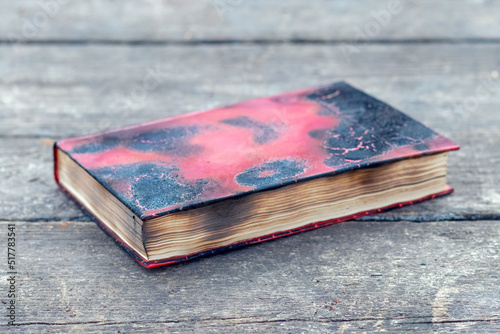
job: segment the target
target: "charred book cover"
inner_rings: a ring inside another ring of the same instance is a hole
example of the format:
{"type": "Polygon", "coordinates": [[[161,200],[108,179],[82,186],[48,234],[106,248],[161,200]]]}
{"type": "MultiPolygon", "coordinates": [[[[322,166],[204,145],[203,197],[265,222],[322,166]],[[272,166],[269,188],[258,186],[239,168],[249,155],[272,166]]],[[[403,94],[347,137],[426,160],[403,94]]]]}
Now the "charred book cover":
{"type": "Polygon", "coordinates": [[[99,225],[145,267],[151,268],[292,234],[414,203],[452,192],[446,181],[447,151],[459,149],[456,144],[390,106],[343,82],[338,82],[327,86],[256,99],[231,105],[82,137],[58,141],[54,147],[56,180],[63,191],[78,202],[96,221],[99,225]]]}

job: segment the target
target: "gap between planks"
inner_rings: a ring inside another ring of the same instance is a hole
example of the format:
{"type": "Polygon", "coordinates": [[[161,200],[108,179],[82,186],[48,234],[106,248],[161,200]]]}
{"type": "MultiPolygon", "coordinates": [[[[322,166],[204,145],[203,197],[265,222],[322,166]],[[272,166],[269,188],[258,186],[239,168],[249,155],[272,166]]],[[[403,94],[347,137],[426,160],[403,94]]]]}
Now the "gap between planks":
{"type": "MultiPolygon", "coordinates": [[[[188,324],[194,321],[199,322],[223,322],[227,321],[234,325],[259,324],[273,323],[292,322],[340,323],[349,322],[378,321],[391,321],[421,319],[429,319],[429,316],[419,316],[413,317],[374,317],[343,319],[324,319],[302,318],[287,318],[279,319],[257,320],[250,318],[237,317],[219,318],[193,319],[170,320],[158,321],[144,320],[146,321],[98,321],[76,322],[33,322],[19,323],[14,326],[44,325],[55,326],[92,324],[101,325],[142,324],[180,324],[184,323],[188,324]],[[238,319],[238,322],[230,322],[238,319]]],[[[488,322],[492,323],[499,322],[500,318],[486,318],[470,319],[453,319],[438,321],[406,322],[398,324],[436,324],[455,323],[478,322],[488,322]]],[[[4,327],[8,325],[3,325],[0,327],[4,327]]]]}
{"type": "Polygon", "coordinates": [[[346,39],[328,39],[286,38],[284,39],[209,39],[189,40],[175,39],[153,40],[128,40],[106,39],[57,39],[35,40],[24,40],[21,42],[14,40],[4,39],[0,39],[0,44],[7,45],[127,45],[134,46],[157,45],[161,46],[176,45],[218,45],[235,44],[258,45],[293,44],[308,44],[335,45],[356,43],[356,45],[383,45],[406,44],[500,44],[500,38],[419,38],[391,39],[387,38],[362,40],[346,39]]]}

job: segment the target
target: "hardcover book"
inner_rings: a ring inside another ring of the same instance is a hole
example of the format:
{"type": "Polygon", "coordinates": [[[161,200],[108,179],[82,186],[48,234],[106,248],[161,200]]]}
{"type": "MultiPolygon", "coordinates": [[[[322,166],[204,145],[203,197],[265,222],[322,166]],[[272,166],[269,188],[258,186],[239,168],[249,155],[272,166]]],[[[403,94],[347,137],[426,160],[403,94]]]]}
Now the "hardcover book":
{"type": "Polygon", "coordinates": [[[456,144],[392,107],[343,82],[338,82],[330,85],[251,100],[231,105],[82,137],[58,141],[54,146],[55,178],[61,189],[83,207],[99,225],[145,267],[152,268],[301,232],[429,199],[452,192],[446,181],[447,151],[459,149],[456,144]]]}

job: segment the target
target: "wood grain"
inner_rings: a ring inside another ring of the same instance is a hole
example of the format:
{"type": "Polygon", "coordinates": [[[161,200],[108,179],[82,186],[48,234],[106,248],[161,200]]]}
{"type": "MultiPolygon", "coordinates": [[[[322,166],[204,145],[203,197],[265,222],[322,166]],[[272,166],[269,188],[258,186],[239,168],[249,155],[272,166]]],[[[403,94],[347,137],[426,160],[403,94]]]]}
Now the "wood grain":
{"type": "MultiPolygon", "coordinates": [[[[372,332],[384,329],[391,333],[416,331],[497,332],[500,328],[499,274],[500,222],[496,221],[417,223],[407,222],[348,222],[223,254],[155,270],[146,271],[92,223],[78,222],[16,223],[18,239],[18,325],[13,332],[38,332],[47,329],[53,332],[101,332],[160,331],[168,329],[172,332],[253,332],[263,330],[267,332],[296,332],[305,331],[354,333],[363,331],[372,332]]],[[[6,222],[0,225],[0,239],[6,239],[6,222]]]]}
{"type": "Polygon", "coordinates": [[[296,0],[283,1],[271,0],[219,0],[185,1],[179,0],[161,1],[123,2],[108,0],[97,0],[82,2],[63,0],[57,0],[65,5],[56,6],[45,5],[46,11],[42,10],[41,3],[55,4],[56,0],[43,1],[29,0],[8,1],[4,0],[0,2],[2,17],[0,24],[0,39],[24,42],[30,41],[113,42],[134,42],[138,44],[151,42],[248,41],[280,41],[285,40],[306,41],[349,41],[357,38],[356,27],[368,35],[361,39],[371,41],[383,41],[496,39],[500,38],[500,28],[496,14],[500,9],[500,4],[495,0],[473,1],[462,1],[400,0],[398,9],[389,17],[382,17],[377,29],[377,21],[372,12],[388,11],[391,1],[381,0],[339,1],[312,0],[307,2],[296,0]]]}

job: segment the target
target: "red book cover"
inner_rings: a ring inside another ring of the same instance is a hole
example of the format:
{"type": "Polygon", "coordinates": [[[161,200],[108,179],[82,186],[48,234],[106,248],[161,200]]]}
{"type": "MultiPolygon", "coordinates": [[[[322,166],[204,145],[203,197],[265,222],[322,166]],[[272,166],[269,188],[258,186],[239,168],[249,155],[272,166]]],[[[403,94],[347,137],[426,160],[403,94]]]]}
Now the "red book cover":
{"type": "MultiPolygon", "coordinates": [[[[175,212],[188,210],[213,203],[316,178],[338,174],[383,163],[458,149],[456,144],[392,107],[343,82],[338,82],[330,85],[247,101],[231,105],[82,137],[58,141],[54,147],[65,153],[143,221],[175,212]]],[[[185,256],[157,261],[149,261],[136,253],[110,229],[97,219],[99,225],[119,242],[142,264],[149,268],[176,262],[199,256],[296,233],[415,202],[409,203],[393,203],[387,207],[307,225],[298,229],[276,233],[185,256]]],[[[444,191],[417,200],[423,200],[451,192],[448,186],[444,191]]],[[[57,158],[55,162],[56,180],[58,180],[57,158]]]]}

